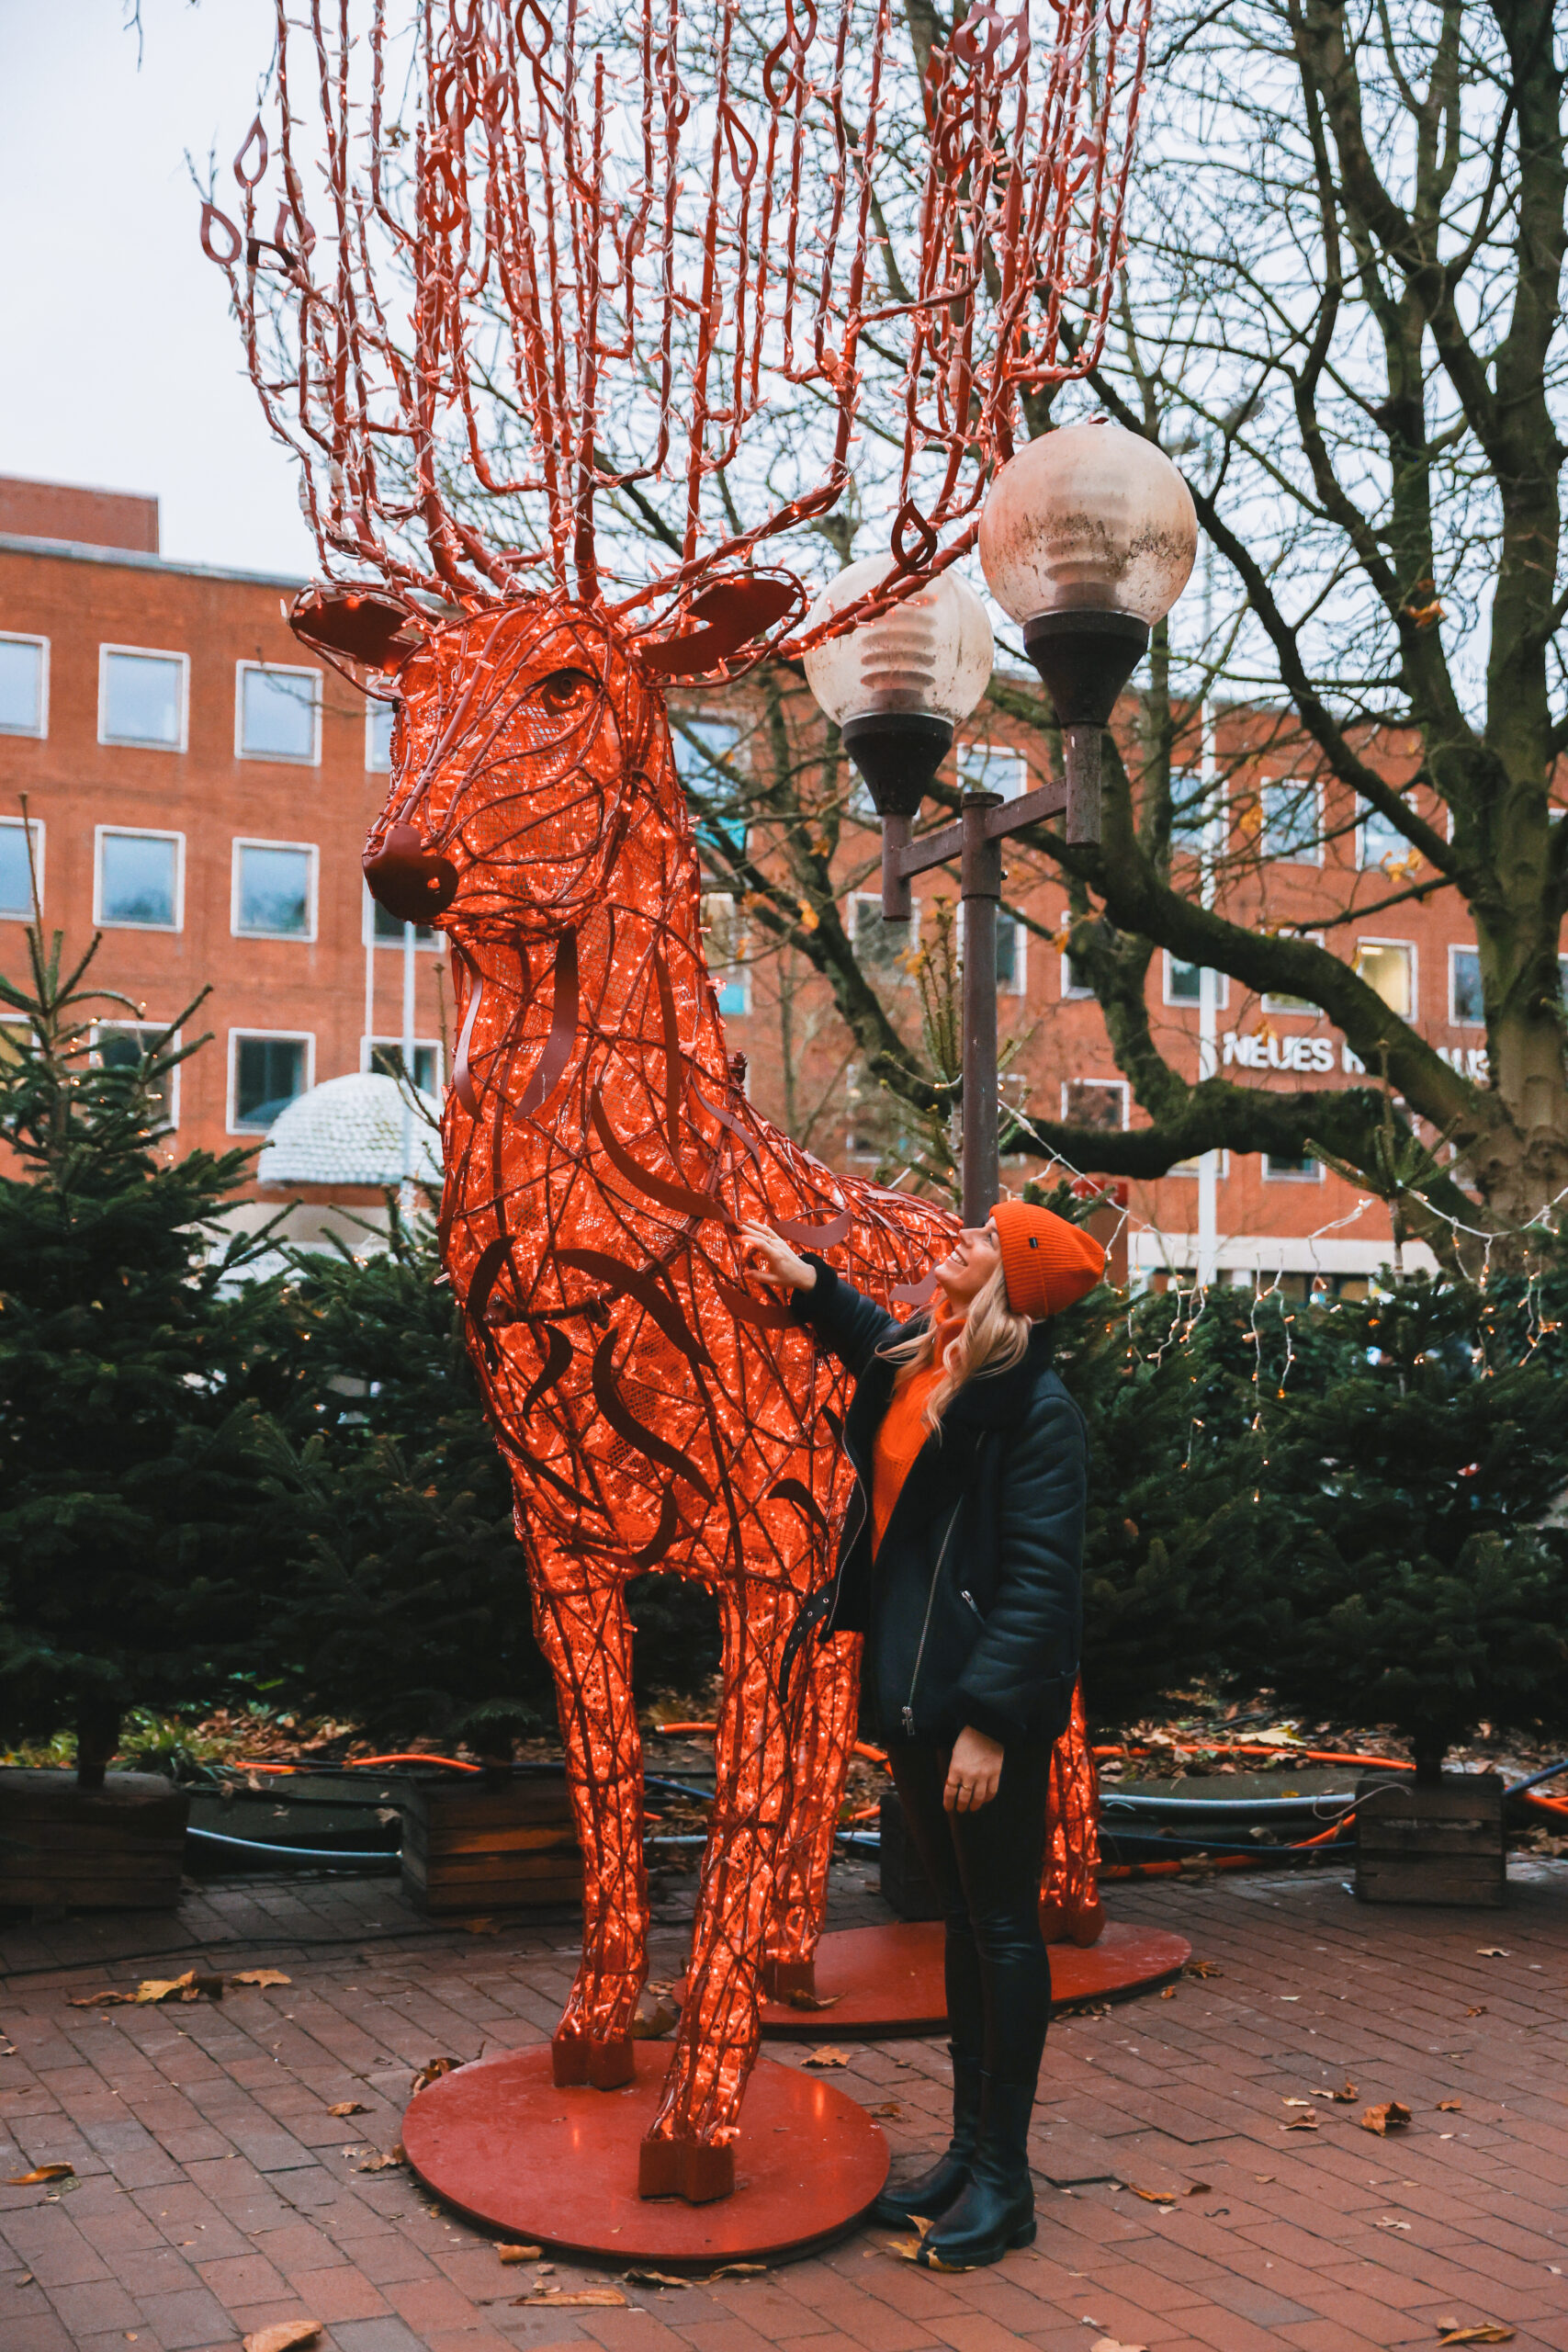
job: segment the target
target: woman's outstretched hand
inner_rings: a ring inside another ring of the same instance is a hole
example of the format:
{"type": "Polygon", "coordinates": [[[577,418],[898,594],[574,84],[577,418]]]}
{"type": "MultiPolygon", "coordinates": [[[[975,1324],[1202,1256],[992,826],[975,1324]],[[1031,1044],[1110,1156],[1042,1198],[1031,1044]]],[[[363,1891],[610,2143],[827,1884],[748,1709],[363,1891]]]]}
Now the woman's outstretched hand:
{"type": "Polygon", "coordinates": [[[816,1269],[799,1257],[780,1236],[765,1226],[749,1222],[739,1225],[739,1235],[744,1249],[765,1261],[765,1279],[790,1288],[807,1291],[816,1286],[816,1269]]]}
{"type": "Polygon", "coordinates": [[[992,1801],[996,1795],[1005,1758],[1002,1745],[972,1727],[964,1727],[953,1744],[943,1794],[944,1809],[951,1812],[976,1810],[992,1801]]]}

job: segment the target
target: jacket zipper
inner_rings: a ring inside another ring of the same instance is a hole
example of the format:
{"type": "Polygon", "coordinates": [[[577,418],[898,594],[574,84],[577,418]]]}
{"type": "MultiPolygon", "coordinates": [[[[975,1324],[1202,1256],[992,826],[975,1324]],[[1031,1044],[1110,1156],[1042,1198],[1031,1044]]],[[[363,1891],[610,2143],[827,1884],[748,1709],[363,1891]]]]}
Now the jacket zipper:
{"type": "Polygon", "coordinates": [[[930,1586],[921,1634],[909,1688],[908,1700],[901,1711],[906,1737],[913,1739],[915,1731],[913,1707],[912,1703],[923,1658],[934,1601],[935,1591],[953,1529],[962,1506],[962,1500],[954,1508],[935,1566],[930,1586]]]}
{"type": "Polygon", "coordinates": [[[962,1589],[960,1597],[965,1602],[980,1622],[984,1623],[983,1615],[972,1594],[966,1589],[962,1589]]]}

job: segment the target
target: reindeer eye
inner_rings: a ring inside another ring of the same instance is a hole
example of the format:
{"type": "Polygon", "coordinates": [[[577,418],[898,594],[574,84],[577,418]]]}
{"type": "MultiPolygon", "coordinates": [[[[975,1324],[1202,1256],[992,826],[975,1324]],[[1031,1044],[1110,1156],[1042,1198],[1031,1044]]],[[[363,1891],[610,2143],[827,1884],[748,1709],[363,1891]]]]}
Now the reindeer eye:
{"type": "Polygon", "coordinates": [[[591,674],[579,669],[563,668],[547,675],[534,690],[534,697],[552,715],[561,715],[582,709],[587,697],[596,692],[596,682],[591,674]]]}

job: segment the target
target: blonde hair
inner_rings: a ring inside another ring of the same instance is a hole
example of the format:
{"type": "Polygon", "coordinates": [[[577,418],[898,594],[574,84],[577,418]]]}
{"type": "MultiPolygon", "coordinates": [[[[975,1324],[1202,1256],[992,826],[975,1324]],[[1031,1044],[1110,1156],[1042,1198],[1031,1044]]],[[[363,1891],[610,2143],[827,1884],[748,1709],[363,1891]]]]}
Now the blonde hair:
{"type": "MultiPolygon", "coordinates": [[[[944,1371],[923,1407],[922,1422],[931,1432],[940,1434],[942,1418],[954,1395],[968,1380],[1010,1370],[1028,1351],[1031,1318],[1015,1313],[1009,1306],[1004,1270],[1000,1266],[973,1299],[957,1337],[948,1343],[944,1371]]],[[[935,1317],[923,1329],[885,1344],[877,1353],[897,1365],[893,1392],[895,1396],[935,1360],[938,1325],[935,1317]]]]}

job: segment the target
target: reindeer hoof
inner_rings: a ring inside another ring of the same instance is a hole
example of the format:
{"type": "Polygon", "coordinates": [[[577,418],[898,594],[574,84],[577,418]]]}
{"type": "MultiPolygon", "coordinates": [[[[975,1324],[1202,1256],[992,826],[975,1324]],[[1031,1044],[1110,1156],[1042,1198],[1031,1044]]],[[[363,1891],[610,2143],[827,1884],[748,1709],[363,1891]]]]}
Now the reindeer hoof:
{"type": "Polygon", "coordinates": [[[667,2140],[645,2137],[640,2147],[638,2196],[645,2199],[677,2196],[693,2204],[713,2201],[734,2193],[734,2146],[707,2144],[692,2139],[667,2140]]]}
{"type": "Polygon", "coordinates": [[[558,2035],[552,2041],[552,2076],[557,2087],[589,2086],[603,2090],[617,2089],[631,2082],[635,2076],[634,2045],[628,2036],[598,2041],[578,2035],[558,2035]]]}
{"type": "Polygon", "coordinates": [[[809,2001],[816,1996],[814,1959],[792,1960],[770,1958],[763,1964],[763,1989],[767,1999],[786,2004],[804,1996],[809,2001]]]}

